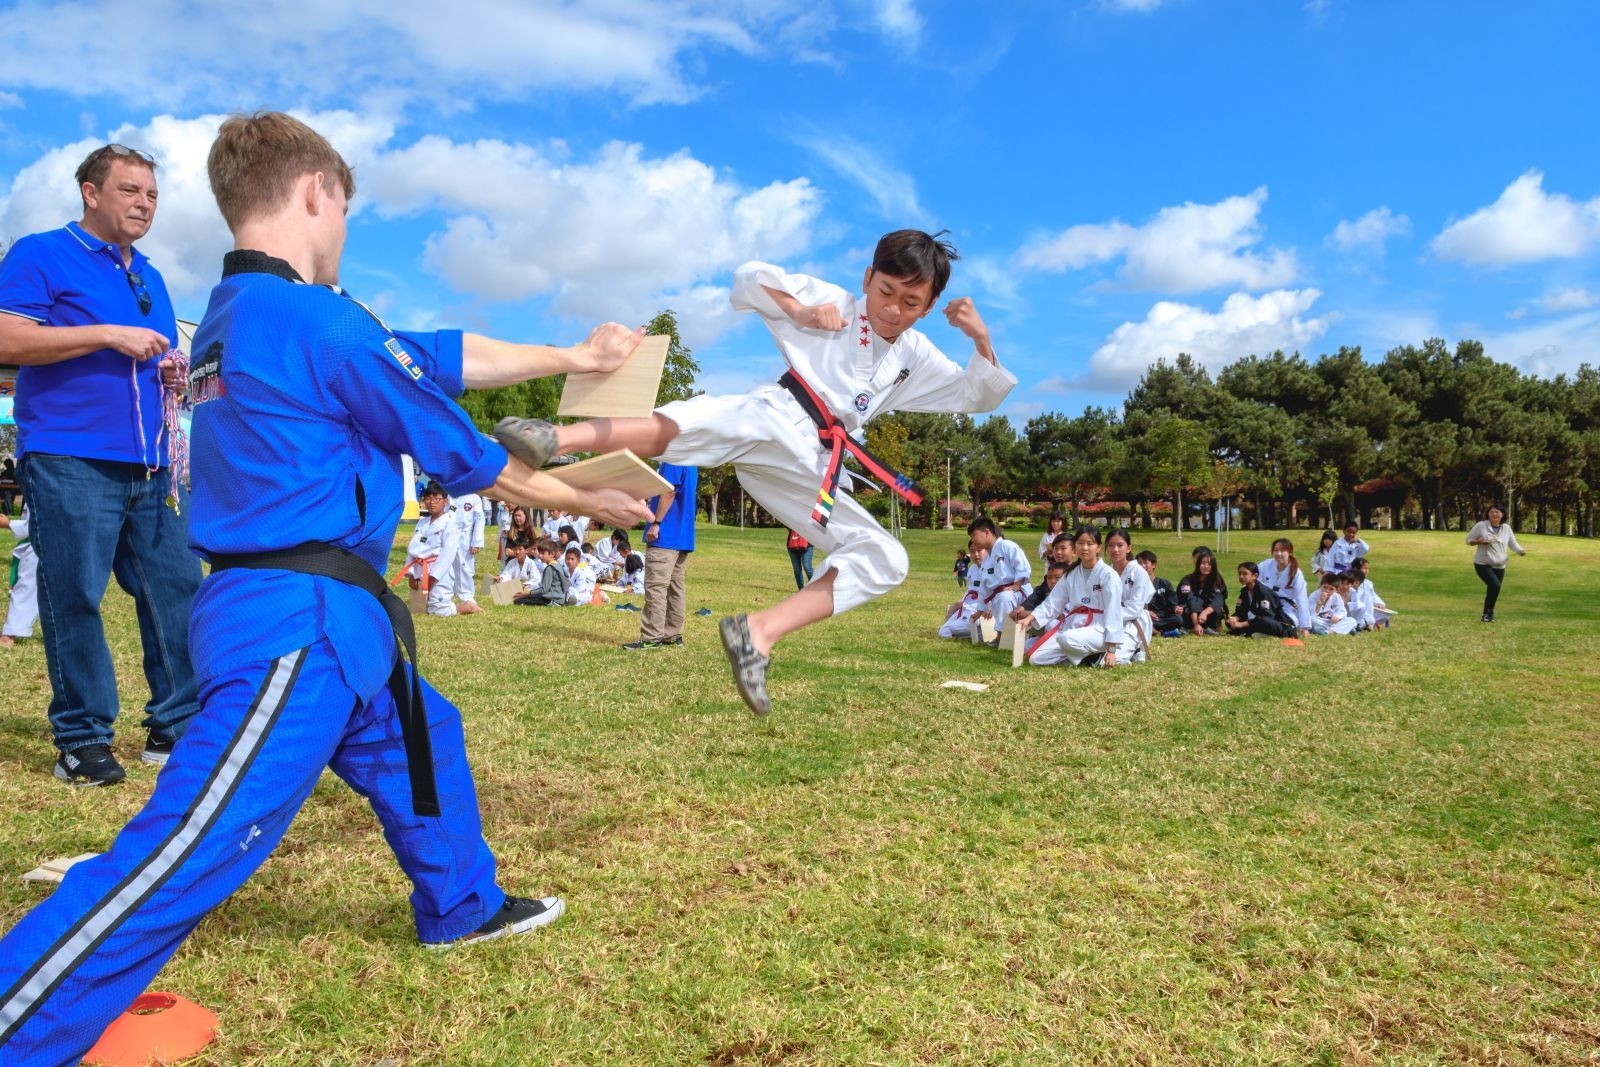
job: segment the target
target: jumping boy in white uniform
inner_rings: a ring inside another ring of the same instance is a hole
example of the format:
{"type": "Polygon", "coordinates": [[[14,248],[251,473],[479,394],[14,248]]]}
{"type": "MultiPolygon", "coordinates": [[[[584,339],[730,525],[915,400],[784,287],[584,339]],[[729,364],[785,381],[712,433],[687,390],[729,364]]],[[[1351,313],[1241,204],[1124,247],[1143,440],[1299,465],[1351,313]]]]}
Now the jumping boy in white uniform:
{"type": "Polygon", "coordinates": [[[459,530],[454,517],[448,510],[448,498],[444,488],[431,482],[424,491],[421,502],[425,511],[418,519],[407,549],[407,562],[402,571],[408,578],[412,589],[420,587],[425,570],[422,563],[427,562],[427,614],[443,617],[455,616],[457,612],[452,596],[451,566],[456,557],[459,540],[459,530]]]}
{"type": "Polygon", "coordinates": [[[720,631],[742,698],[757,715],[771,711],[765,684],[773,645],[786,634],[884,595],[903,581],[909,568],[905,549],[845,492],[840,464],[847,450],[874,476],[913,502],[922,496],[912,481],[888,468],[855,440],[870,420],[885,411],[982,412],[998,407],[1017,380],[998,364],[987,329],[970,298],[957,298],[943,309],[948,322],[973,341],[975,352],[963,370],[912,326],[928,314],[947,283],[955,250],[935,235],[901,229],[879,240],[858,297],[823,281],[757,261],[736,271],[731,298],[736,309],[760,313],[790,368],[780,381],[741,396],[701,397],[670,403],[645,419],[600,419],[556,428],[533,420],[502,420],[495,433],[511,452],[538,467],[554,454],[625,449],[680,465],[709,467],[732,462],[745,490],[781,524],[802,534],[827,556],[826,568],[790,597],[762,611],[723,618],[720,631]]]}
{"type": "Polygon", "coordinates": [[[0,647],[11,647],[17,638],[30,638],[33,634],[33,628],[39,617],[36,578],[38,559],[29,540],[29,510],[25,504],[20,517],[14,520],[0,511],[0,528],[8,528],[17,539],[13,549],[9,601],[3,630],[0,634],[0,647]]]}

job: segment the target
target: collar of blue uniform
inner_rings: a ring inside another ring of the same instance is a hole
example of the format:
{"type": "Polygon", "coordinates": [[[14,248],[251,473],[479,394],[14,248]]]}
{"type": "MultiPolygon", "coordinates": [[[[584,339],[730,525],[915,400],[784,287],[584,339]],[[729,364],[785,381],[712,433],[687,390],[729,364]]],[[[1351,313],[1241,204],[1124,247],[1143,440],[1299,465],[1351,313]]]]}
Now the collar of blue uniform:
{"type": "Polygon", "coordinates": [[[241,273],[266,273],[294,283],[304,283],[304,280],[288,262],[256,250],[242,249],[225,253],[222,273],[224,278],[241,273]]]}

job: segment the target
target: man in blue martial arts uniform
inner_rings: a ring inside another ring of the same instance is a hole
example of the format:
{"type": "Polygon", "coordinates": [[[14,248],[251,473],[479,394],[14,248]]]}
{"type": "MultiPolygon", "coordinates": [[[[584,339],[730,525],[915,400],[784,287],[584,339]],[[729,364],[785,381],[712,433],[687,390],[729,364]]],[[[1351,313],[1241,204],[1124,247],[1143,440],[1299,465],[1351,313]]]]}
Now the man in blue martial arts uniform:
{"type": "Polygon", "coordinates": [[[205,914],[243,884],[278,842],[326,766],[369,800],[413,889],[411,900],[419,940],[431,946],[455,945],[533,929],[561,915],[561,900],[510,897],[497,885],[495,860],[484,839],[458,711],[407,666],[398,648],[416,654],[409,616],[382,579],[402,507],[401,454],[410,454],[449,489],[594,515],[622,529],[648,515],[642,504],[615,490],[577,492],[509,457],[449,400],[467,387],[491,387],[567,370],[612,370],[632,351],[642,333],[607,323],[571,349],[513,345],[455,332],[397,334],[336,287],[353,178],[345,162],[321,136],[285,114],[265,113],[224,122],[208,161],[212,188],[236,241],[193,344],[193,483],[189,543],[214,565],[195,600],[189,638],[202,704],[149,799],[104,855],[73,867],[60,887],[0,940],[0,1063],[75,1064],[110,1022],[132,1002],[205,914]]]}

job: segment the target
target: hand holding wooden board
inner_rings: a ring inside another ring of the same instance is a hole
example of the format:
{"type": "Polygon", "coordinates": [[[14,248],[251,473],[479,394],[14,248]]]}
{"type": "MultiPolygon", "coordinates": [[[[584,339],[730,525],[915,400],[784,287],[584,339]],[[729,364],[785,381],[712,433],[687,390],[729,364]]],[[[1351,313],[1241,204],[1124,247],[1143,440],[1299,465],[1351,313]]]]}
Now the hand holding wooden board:
{"type": "Polygon", "coordinates": [[[556,415],[568,417],[647,417],[653,411],[671,338],[664,335],[645,336],[624,363],[611,372],[568,373],[556,415]]]}
{"type": "Polygon", "coordinates": [[[590,490],[606,488],[619,490],[632,497],[643,500],[671,490],[673,486],[646,463],[629,450],[621,450],[570,464],[543,468],[542,472],[577,489],[590,490]]]}

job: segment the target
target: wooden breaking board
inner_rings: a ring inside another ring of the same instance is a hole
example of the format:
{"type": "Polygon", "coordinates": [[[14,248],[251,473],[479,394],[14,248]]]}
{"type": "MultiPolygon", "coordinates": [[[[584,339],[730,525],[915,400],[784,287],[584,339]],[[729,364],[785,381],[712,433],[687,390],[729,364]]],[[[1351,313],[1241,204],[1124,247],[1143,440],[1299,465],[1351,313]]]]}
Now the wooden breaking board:
{"type": "Polygon", "coordinates": [[[556,414],[569,417],[647,417],[653,411],[671,339],[663,334],[644,337],[624,363],[611,372],[568,373],[556,414]]]}
{"type": "Polygon", "coordinates": [[[672,486],[651,467],[629,450],[621,450],[563,466],[545,467],[542,472],[575,488],[590,490],[604,488],[618,489],[637,499],[645,499],[671,490],[672,486]]]}

